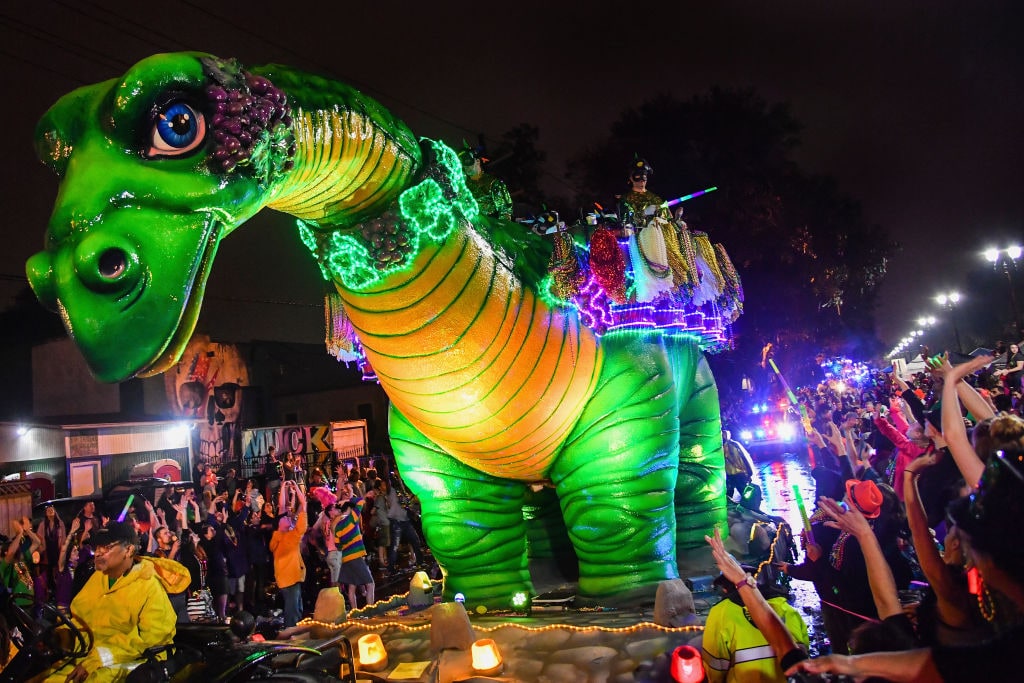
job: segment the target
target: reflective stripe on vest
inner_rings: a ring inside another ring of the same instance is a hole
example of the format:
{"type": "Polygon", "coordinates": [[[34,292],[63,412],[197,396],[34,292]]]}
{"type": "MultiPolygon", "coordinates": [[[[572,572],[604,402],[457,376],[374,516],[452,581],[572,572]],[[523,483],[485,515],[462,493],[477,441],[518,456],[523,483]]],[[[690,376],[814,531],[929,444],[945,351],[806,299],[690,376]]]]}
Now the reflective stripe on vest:
{"type": "Polygon", "coordinates": [[[727,671],[730,667],[730,660],[718,658],[713,656],[705,649],[703,649],[703,660],[706,665],[717,671],[727,671]]]}
{"type": "Polygon", "coordinates": [[[737,650],[734,656],[734,662],[737,664],[766,659],[773,659],[775,655],[770,645],[759,646],[737,650]]]}

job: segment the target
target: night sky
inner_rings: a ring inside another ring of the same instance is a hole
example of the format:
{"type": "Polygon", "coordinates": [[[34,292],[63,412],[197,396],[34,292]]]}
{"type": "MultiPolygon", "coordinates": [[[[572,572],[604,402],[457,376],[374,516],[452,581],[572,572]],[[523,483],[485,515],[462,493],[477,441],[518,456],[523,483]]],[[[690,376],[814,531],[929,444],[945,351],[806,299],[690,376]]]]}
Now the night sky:
{"type": "MultiPolygon", "coordinates": [[[[569,197],[573,192],[561,179],[567,159],[604,137],[620,112],[664,92],[684,99],[713,87],[752,87],[770,103],[786,102],[805,127],[796,160],[807,169],[836,177],[843,191],[862,202],[869,220],[884,225],[905,248],[893,257],[877,317],[879,336],[888,347],[913,326],[918,314],[939,312],[931,297],[940,290],[965,286],[967,272],[984,266],[982,248],[1021,240],[1024,232],[1024,94],[1020,2],[825,3],[821,2],[675,3],[672,10],[622,3],[574,3],[571,8],[531,2],[505,3],[279,3],[270,11],[242,2],[100,3],[103,8],[62,0],[39,0],[0,8],[0,73],[6,98],[2,139],[4,247],[0,252],[0,301],[24,285],[24,260],[40,247],[57,186],[55,177],[35,160],[32,146],[34,123],[55,99],[78,86],[118,76],[133,62],[158,51],[201,50],[253,64],[277,62],[334,76],[370,94],[407,121],[414,132],[455,143],[482,133],[492,140],[521,121],[540,126],[540,147],[548,156],[546,188],[569,197]]],[[[226,239],[214,268],[200,330],[249,339],[322,340],[321,284],[315,267],[294,233],[293,222],[267,213],[226,239]]],[[[967,292],[969,305],[985,305],[1005,292],[967,292]]],[[[658,187],[655,179],[651,189],[667,197],[695,189],[658,187]]]]}

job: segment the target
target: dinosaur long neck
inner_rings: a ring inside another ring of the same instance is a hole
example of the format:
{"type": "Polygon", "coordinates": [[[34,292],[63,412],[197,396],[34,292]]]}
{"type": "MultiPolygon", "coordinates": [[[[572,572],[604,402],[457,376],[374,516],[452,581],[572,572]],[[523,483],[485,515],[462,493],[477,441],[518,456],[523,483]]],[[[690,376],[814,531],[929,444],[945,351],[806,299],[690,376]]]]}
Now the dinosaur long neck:
{"type": "Polygon", "coordinates": [[[348,315],[359,336],[375,372],[396,408],[422,433],[451,454],[485,472],[529,481],[543,478],[570,425],[579,417],[596,381],[602,360],[596,338],[577,319],[552,310],[496,259],[491,247],[470,229],[457,231],[439,244],[431,244],[418,254],[411,268],[394,274],[372,288],[356,292],[337,285],[348,315]]]}
{"type": "Polygon", "coordinates": [[[256,71],[266,75],[287,92],[294,108],[292,128],[295,138],[294,168],[275,191],[273,199],[267,206],[321,226],[346,227],[378,214],[406,188],[421,163],[420,149],[415,137],[407,127],[374,100],[343,84],[308,74],[284,70],[280,67],[265,67],[256,71]]]}

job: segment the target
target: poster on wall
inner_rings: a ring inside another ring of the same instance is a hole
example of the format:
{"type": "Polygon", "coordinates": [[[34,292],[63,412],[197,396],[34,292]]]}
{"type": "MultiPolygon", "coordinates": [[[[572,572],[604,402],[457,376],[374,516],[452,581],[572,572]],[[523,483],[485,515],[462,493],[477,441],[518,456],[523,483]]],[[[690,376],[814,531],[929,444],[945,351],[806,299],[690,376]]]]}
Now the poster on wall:
{"type": "Polygon", "coordinates": [[[195,460],[215,466],[237,462],[241,457],[241,433],[242,387],[250,385],[248,369],[235,345],[211,342],[209,336],[196,334],[191,339],[179,363],[163,375],[169,403],[176,416],[194,423],[192,446],[195,460]]]}
{"type": "Polygon", "coordinates": [[[327,472],[332,464],[331,429],[329,425],[291,425],[283,426],[244,430],[242,436],[242,477],[246,478],[263,475],[269,447],[274,446],[280,460],[289,452],[299,457],[303,468],[307,471],[317,466],[327,472]]]}

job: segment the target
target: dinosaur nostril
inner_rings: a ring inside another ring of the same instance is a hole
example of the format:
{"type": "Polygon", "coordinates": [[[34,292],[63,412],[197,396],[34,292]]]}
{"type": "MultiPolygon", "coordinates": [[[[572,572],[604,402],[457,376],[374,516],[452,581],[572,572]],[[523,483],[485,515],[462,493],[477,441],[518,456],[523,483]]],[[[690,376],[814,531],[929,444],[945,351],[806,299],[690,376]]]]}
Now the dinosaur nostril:
{"type": "Polygon", "coordinates": [[[139,256],[135,247],[122,237],[100,233],[85,236],[75,249],[74,262],[77,274],[83,284],[97,293],[109,293],[122,294],[135,286],[141,276],[139,256]]]}
{"type": "Polygon", "coordinates": [[[99,273],[101,277],[110,280],[114,280],[124,274],[127,269],[127,258],[123,250],[116,248],[109,248],[100,255],[98,262],[99,273]]]}

